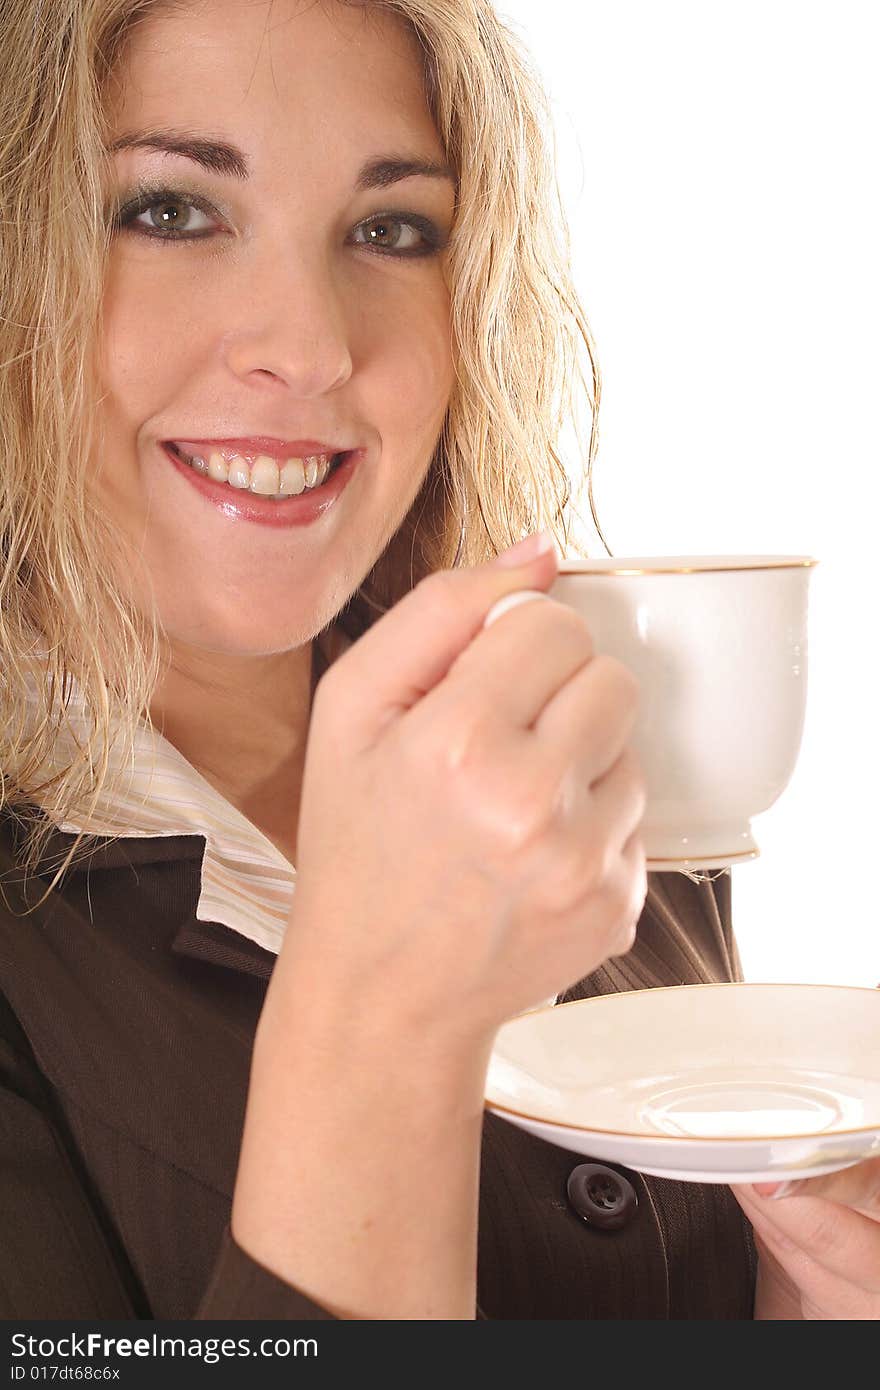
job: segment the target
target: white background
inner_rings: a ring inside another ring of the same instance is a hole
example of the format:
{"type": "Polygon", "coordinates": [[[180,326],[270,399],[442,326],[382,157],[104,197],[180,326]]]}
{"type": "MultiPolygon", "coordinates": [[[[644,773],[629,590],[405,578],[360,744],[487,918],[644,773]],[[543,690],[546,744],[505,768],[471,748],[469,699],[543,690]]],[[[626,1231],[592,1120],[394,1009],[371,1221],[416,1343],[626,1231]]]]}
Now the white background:
{"type": "MultiPolygon", "coordinates": [[[[878,170],[880,128],[874,0],[736,0],[497,0],[497,10],[528,46],[552,101],[563,195],[572,233],[576,279],[598,346],[603,382],[600,452],[593,476],[598,521],[614,554],[783,554],[815,556],[821,562],[811,571],[807,716],[798,767],[782,798],[752,824],[762,857],[733,870],[734,920],[747,978],[875,986],[880,980],[880,905],[876,886],[880,818],[877,666],[880,328],[878,170]]],[[[590,554],[605,554],[594,533],[581,532],[590,554]]],[[[589,519],[585,490],[578,508],[589,519]]]]}

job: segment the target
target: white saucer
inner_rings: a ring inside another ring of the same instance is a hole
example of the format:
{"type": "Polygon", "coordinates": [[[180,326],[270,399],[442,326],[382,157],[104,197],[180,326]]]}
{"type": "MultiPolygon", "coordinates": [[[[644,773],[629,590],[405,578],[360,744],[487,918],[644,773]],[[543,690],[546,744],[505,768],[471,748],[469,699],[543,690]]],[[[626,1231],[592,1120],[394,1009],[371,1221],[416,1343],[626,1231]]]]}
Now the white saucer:
{"type": "Polygon", "coordinates": [[[497,1034],[485,1091],[486,1107],[516,1125],[561,1147],[660,1177],[698,1182],[745,1183],[823,1174],[880,1153],[880,989],[810,984],[726,983],[622,992],[539,1009],[508,1021],[497,1034]]]}

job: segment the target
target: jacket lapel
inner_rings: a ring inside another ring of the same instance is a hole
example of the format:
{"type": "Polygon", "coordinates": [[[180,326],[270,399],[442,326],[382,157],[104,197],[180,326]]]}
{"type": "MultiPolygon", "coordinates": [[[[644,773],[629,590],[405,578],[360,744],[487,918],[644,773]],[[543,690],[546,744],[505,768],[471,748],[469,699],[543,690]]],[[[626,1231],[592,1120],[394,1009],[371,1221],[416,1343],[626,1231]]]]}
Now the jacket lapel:
{"type": "MultiPolygon", "coordinates": [[[[69,875],[181,860],[201,860],[205,850],[205,838],[200,835],[172,835],[108,838],[91,836],[83,840],[65,874],[69,875]]],[[[181,925],[172,939],[170,949],[176,955],[207,962],[267,980],[271,975],[277,955],[225,924],[198,920],[194,912],[181,925]]],[[[77,836],[53,828],[45,841],[36,870],[44,885],[52,880],[68,854],[77,836]]],[[[13,843],[20,843],[22,832],[18,829],[14,832],[13,843]]],[[[16,882],[15,875],[11,874],[4,882],[16,882]]]]}

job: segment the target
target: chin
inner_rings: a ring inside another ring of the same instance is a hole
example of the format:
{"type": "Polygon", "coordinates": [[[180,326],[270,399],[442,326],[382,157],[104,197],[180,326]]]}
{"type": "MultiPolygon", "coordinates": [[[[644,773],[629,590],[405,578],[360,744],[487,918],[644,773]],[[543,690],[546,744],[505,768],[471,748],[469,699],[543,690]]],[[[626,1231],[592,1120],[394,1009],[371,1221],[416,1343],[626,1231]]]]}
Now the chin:
{"type": "Polygon", "coordinates": [[[255,658],[280,654],[301,647],[310,641],[318,627],[307,618],[302,622],[297,614],[285,623],[265,621],[256,626],[252,623],[242,624],[240,613],[234,613],[225,622],[215,615],[201,623],[193,623],[191,614],[187,621],[165,623],[165,637],[174,646],[186,647],[217,655],[230,657],[255,658]]]}
{"type": "Polygon", "coordinates": [[[157,594],[166,636],[169,642],[215,654],[254,658],[277,655],[306,645],[330,626],[372,570],[385,545],[370,548],[369,555],[346,553],[327,557],[328,574],[314,573],[307,589],[302,589],[297,578],[298,565],[291,565],[291,583],[285,600],[283,584],[262,585],[251,601],[246,596],[246,580],[236,581],[226,588],[205,592],[205,572],[198,573],[198,593],[195,575],[170,574],[168,592],[157,594]],[[181,594],[189,595],[186,605],[181,605],[181,594]]]}

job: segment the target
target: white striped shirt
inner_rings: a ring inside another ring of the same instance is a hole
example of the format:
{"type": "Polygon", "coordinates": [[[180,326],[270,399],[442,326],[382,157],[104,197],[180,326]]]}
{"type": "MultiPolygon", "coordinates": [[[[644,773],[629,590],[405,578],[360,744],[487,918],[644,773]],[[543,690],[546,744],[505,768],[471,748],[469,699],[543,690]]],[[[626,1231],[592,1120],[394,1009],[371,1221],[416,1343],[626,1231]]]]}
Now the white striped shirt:
{"type": "MultiPolygon", "coordinates": [[[[46,813],[61,832],[128,837],[200,835],[207,841],[201,871],[201,891],[196,910],[197,920],[222,923],[277,955],[280,950],[293,900],[297,872],[280,850],[197,771],[172,743],[142,720],[137,729],[133,765],[122,771],[121,756],[114,743],[110,749],[108,768],[110,789],[103,792],[91,814],[61,821],[46,813]]],[[[74,681],[67,713],[73,732],[62,723],[53,748],[52,762],[74,755],[73,731],[81,745],[88,743],[89,727],[78,686],[74,681]]]]}

